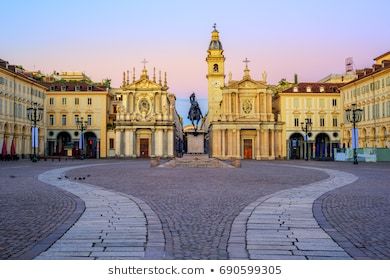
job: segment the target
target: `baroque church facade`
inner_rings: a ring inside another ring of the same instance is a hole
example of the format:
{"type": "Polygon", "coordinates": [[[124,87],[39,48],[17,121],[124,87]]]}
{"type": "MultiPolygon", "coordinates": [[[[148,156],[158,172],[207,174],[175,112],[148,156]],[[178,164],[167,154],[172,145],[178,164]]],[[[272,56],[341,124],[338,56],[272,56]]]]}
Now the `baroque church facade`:
{"type": "Polygon", "coordinates": [[[208,79],[208,114],[205,122],[208,129],[209,153],[211,157],[223,159],[230,159],[234,158],[264,160],[271,160],[282,157],[282,127],[283,123],[276,121],[272,109],[272,92],[267,84],[265,71],[261,80],[256,80],[251,77],[247,58],[244,62],[246,63],[242,78],[238,80],[233,80],[230,72],[226,83],[225,80],[225,60],[223,47],[219,38],[219,34],[214,24],[214,29],[211,34],[211,41],[209,45],[206,61],[208,66],[207,81],[208,79]]]}
{"type": "Polygon", "coordinates": [[[175,95],[169,92],[165,73],[163,83],[161,77],[161,72],[159,72],[159,80],[156,81],[155,68],[152,79],[150,79],[145,65],[139,78],[137,81],[135,75],[135,71],[133,68],[133,81],[129,83],[129,72],[123,74],[123,82],[121,88],[113,90],[116,97],[116,116],[115,127],[112,133],[115,133],[115,156],[125,158],[139,158],[157,157],[172,158],[182,151],[182,121],[175,109],[175,103],[176,99],[175,95]]]}

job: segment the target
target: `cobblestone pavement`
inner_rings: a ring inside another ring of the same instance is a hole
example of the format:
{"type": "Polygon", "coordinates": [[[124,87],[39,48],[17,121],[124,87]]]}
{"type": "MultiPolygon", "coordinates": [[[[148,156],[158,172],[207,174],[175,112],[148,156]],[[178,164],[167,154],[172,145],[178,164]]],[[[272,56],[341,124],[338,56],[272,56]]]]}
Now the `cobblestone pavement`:
{"type": "Polygon", "coordinates": [[[53,242],[59,237],[51,234],[62,225],[62,227],[70,226],[69,222],[73,223],[78,218],[73,215],[80,215],[82,210],[83,203],[75,196],[49,186],[37,180],[37,175],[48,169],[68,165],[81,164],[77,161],[45,162],[32,163],[26,160],[21,160],[17,162],[0,162],[0,259],[19,258],[28,259],[33,257],[41,251],[46,244],[42,244],[37,245],[40,241],[53,242]]]}
{"type": "MultiPolygon", "coordinates": [[[[51,169],[91,163],[108,163],[108,165],[77,169],[66,173],[71,180],[103,187],[110,192],[126,196],[136,202],[146,216],[147,227],[161,223],[166,241],[164,258],[183,259],[224,259],[229,257],[227,250],[233,222],[245,207],[256,201],[263,201],[278,192],[328,179],[327,173],[316,170],[309,170],[283,166],[287,164],[345,171],[356,175],[359,179],[353,183],[326,193],[314,201],[313,208],[314,215],[320,225],[334,241],[352,257],[358,259],[390,259],[390,253],[390,187],[390,163],[361,163],[357,166],[350,163],[326,162],[282,161],[263,162],[243,161],[241,169],[149,168],[149,160],[105,160],[89,161],[47,162],[31,163],[27,161],[0,163],[0,259],[15,258],[30,259],[45,250],[68,230],[81,214],[83,203],[79,198],[67,192],[37,181],[37,175],[51,169]]],[[[159,251],[151,251],[149,258],[158,257],[159,251]]],[[[302,218],[307,226],[315,226],[312,221],[302,218]]],[[[260,247],[270,253],[273,243],[269,242],[270,247],[260,247]]],[[[68,250],[60,246],[52,246],[58,250],[68,250]]],[[[120,244],[121,250],[127,250],[125,244],[120,244]]],[[[114,254],[112,258],[117,259],[122,257],[114,254]]],[[[76,245],[81,248],[83,240],[76,245]]],[[[161,246],[161,242],[157,242],[153,245],[161,246]]],[[[80,239],[84,233],[78,232],[80,239]]],[[[63,256],[51,257],[63,259],[63,256]]],[[[281,246],[291,246],[286,243],[281,246]]]]}
{"type": "MultiPolygon", "coordinates": [[[[288,260],[297,259],[347,259],[351,258],[318,224],[313,215],[313,202],[323,194],[332,190],[354,182],[358,179],[354,174],[322,168],[320,170],[329,174],[330,178],[299,187],[281,191],[259,199],[246,207],[238,216],[233,223],[228,248],[230,259],[284,259],[288,260]]],[[[310,167],[300,167],[310,171],[319,169],[310,167]]]]}
{"type": "Polygon", "coordinates": [[[351,173],[359,177],[354,183],[326,193],[315,201],[313,209],[315,213],[315,216],[322,228],[349,254],[356,259],[390,259],[390,166],[390,162],[372,163],[361,163],[354,165],[350,162],[320,162],[290,161],[289,163],[296,165],[321,167],[344,171],[351,173]]]}
{"type": "Polygon", "coordinates": [[[313,170],[309,174],[305,169],[287,167],[273,166],[263,162],[248,161],[243,163],[243,168],[235,169],[223,169],[211,168],[207,169],[191,168],[148,168],[150,161],[126,161],[121,164],[109,166],[98,166],[87,169],[75,169],[66,174],[71,178],[76,178],[82,176],[91,175],[84,180],[88,183],[135,196],[146,202],[160,218],[166,239],[166,258],[181,259],[228,259],[227,246],[231,225],[234,219],[244,207],[258,198],[281,190],[303,185],[324,179],[329,176],[325,173],[313,170]]]}
{"type": "MultiPolygon", "coordinates": [[[[40,254],[36,259],[65,259],[69,260],[80,259],[128,259],[159,258],[163,257],[164,242],[161,225],[151,225],[151,221],[156,214],[150,213],[146,214],[150,208],[141,201],[133,197],[106,190],[92,185],[70,180],[64,176],[65,172],[79,167],[75,166],[51,170],[39,175],[39,180],[74,194],[81,198],[85,203],[85,211],[77,222],[58,240],[46,251],[40,254]]],[[[88,165],[89,168],[94,167],[94,165],[88,165]]]]}
{"type": "Polygon", "coordinates": [[[331,167],[347,171],[359,176],[359,180],[353,184],[333,191],[322,196],[317,202],[322,208],[322,213],[333,229],[329,232],[333,238],[337,239],[339,233],[355,246],[355,248],[346,242],[342,244],[347,250],[353,250],[349,253],[357,258],[380,259],[390,259],[390,163],[371,164],[367,163],[361,163],[357,166],[352,164],[346,165],[338,164],[339,166],[331,167]],[[354,250],[356,247],[361,251],[354,250]]]}

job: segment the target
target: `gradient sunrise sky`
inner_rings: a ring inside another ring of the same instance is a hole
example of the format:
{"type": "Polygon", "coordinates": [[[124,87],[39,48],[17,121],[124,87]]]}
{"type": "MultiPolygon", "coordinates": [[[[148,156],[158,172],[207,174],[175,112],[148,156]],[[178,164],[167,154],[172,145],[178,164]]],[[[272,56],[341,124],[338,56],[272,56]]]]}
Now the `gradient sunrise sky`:
{"type": "Polygon", "coordinates": [[[123,71],[135,67],[138,78],[142,66],[141,62],[145,57],[149,62],[147,66],[150,75],[153,67],[168,72],[168,83],[171,91],[179,98],[187,98],[193,90],[200,98],[207,96],[206,66],[205,59],[213,24],[217,23],[226,57],[226,74],[231,71],[235,80],[241,78],[244,65],[242,61],[246,56],[251,61],[249,65],[253,78],[260,79],[262,71],[267,70],[269,82],[275,83],[284,78],[292,80],[294,73],[298,73],[300,81],[316,81],[331,73],[343,73],[345,57],[353,57],[356,68],[371,66],[372,58],[390,50],[389,17],[390,1],[382,0],[361,1],[357,0],[303,1],[251,1],[247,0],[233,1],[202,0],[186,1],[151,1],[98,0],[30,1],[2,1],[0,58],[21,65],[30,70],[40,70],[46,73],[57,71],[83,71],[95,81],[111,77],[114,88],[120,85],[123,71]]]}

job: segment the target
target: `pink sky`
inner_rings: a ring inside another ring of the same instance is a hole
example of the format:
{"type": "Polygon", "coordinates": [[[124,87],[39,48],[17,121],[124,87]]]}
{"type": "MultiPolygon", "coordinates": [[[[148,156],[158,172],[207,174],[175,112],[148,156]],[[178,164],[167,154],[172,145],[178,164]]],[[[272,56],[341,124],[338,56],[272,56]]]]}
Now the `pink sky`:
{"type": "Polygon", "coordinates": [[[4,4],[4,10],[8,11],[0,20],[5,29],[0,50],[1,58],[29,69],[41,70],[47,73],[54,71],[83,71],[94,80],[99,81],[104,78],[111,78],[114,86],[120,86],[123,71],[135,67],[138,77],[142,66],[141,62],[145,57],[149,62],[147,66],[150,75],[153,67],[168,72],[168,83],[172,92],[179,97],[187,98],[192,91],[203,97],[207,97],[206,64],[205,60],[213,22],[217,23],[226,57],[226,74],[231,71],[235,80],[241,78],[244,65],[241,61],[246,57],[252,61],[249,65],[253,79],[260,79],[262,71],[267,71],[269,83],[275,83],[283,78],[291,79],[296,72],[300,81],[316,81],[331,73],[343,73],[345,57],[353,56],[356,68],[371,66],[373,57],[390,50],[390,37],[383,31],[390,23],[387,13],[390,4],[386,1],[289,1],[222,1],[115,1],[108,6],[106,1],[34,1],[28,2],[17,0],[4,4]],[[17,20],[13,17],[15,13],[19,15],[17,20]]]}

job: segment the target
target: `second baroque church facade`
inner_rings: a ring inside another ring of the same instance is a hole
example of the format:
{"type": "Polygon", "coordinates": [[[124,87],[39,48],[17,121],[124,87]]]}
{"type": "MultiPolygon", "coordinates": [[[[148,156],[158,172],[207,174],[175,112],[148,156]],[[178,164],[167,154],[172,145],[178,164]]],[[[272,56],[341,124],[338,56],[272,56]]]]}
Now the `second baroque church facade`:
{"type": "Polygon", "coordinates": [[[272,109],[272,93],[267,84],[265,71],[261,80],[256,80],[252,78],[247,64],[249,61],[245,59],[246,64],[243,76],[240,80],[233,80],[230,72],[226,83],[225,80],[225,58],[223,54],[224,51],[219,38],[219,33],[215,27],[211,35],[211,40],[208,50],[208,55],[206,59],[208,66],[207,81],[208,79],[208,113],[206,121],[206,125],[208,129],[209,152],[211,157],[223,159],[241,158],[245,159],[268,160],[282,157],[282,127],[283,123],[276,121],[272,109]]]}
{"type": "Polygon", "coordinates": [[[176,96],[168,91],[166,73],[164,77],[164,82],[161,81],[161,71],[157,82],[155,72],[150,80],[145,65],[138,81],[135,76],[135,71],[133,68],[133,81],[129,83],[129,72],[127,72],[127,80],[124,72],[123,77],[123,82],[121,88],[114,90],[117,104],[116,110],[115,135],[115,156],[125,158],[134,158],[138,157],[142,158],[157,157],[172,158],[181,153],[182,147],[182,122],[176,111],[175,106],[176,96]]]}

